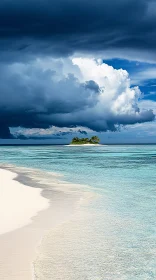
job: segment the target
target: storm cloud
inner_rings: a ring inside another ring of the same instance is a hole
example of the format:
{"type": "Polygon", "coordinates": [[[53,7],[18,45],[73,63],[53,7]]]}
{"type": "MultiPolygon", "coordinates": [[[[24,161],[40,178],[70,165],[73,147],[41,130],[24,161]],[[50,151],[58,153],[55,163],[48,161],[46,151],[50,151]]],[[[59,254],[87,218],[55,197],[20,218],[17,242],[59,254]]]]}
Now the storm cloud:
{"type": "Polygon", "coordinates": [[[125,57],[133,59],[148,60],[156,60],[156,56],[155,52],[156,46],[156,3],[152,0],[99,0],[93,1],[85,0],[56,0],[52,1],[46,0],[29,0],[25,1],[15,0],[0,0],[0,45],[1,55],[0,59],[17,60],[24,60],[24,53],[28,56],[44,55],[67,56],[77,53],[85,54],[92,53],[102,53],[103,56],[118,57],[125,57]]]}
{"type": "Polygon", "coordinates": [[[82,133],[87,128],[96,132],[117,131],[122,126],[150,121],[154,120],[155,116],[152,110],[139,107],[142,94],[138,87],[131,87],[131,82],[128,73],[122,69],[117,70],[102,61],[106,58],[126,58],[141,61],[156,61],[156,3],[152,0],[98,0],[94,1],[84,0],[57,0],[52,1],[46,0],[0,0],[0,138],[12,138],[9,128],[20,127],[29,129],[47,129],[53,126],[60,128],[81,128],[82,133]]]}
{"type": "Polygon", "coordinates": [[[121,69],[117,70],[110,66],[94,59],[75,58],[63,60],[59,59],[43,60],[37,60],[27,64],[21,63],[17,63],[9,65],[1,65],[0,70],[1,74],[0,87],[0,116],[1,138],[8,138],[12,137],[9,131],[8,127],[41,128],[47,129],[52,126],[61,127],[85,127],[98,132],[107,131],[116,131],[119,126],[152,121],[155,117],[152,110],[139,109],[139,100],[141,97],[141,93],[138,87],[130,88],[130,80],[127,72],[121,69]]]}

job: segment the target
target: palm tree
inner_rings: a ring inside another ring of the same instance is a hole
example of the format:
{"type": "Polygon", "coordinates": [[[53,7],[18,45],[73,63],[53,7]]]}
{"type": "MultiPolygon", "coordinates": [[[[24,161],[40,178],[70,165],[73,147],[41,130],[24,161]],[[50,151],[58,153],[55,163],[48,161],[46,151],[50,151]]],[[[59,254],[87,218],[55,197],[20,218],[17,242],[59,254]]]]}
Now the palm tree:
{"type": "Polygon", "coordinates": [[[79,142],[79,138],[78,137],[74,137],[72,140],[72,142],[79,142]]]}
{"type": "Polygon", "coordinates": [[[92,143],[97,144],[101,141],[100,140],[97,136],[92,136],[90,140],[91,142],[92,143]]]}

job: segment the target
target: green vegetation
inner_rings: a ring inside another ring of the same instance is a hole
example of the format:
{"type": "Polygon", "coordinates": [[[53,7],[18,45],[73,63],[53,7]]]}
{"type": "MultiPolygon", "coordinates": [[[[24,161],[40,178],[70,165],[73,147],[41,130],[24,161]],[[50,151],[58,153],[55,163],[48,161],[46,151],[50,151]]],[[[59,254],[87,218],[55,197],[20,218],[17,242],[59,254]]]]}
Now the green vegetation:
{"type": "Polygon", "coordinates": [[[100,140],[97,136],[93,136],[89,139],[90,138],[81,138],[75,137],[73,138],[71,143],[69,144],[73,145],[72,144],[76,145],[87,144],[99,144],[100,140]]]}

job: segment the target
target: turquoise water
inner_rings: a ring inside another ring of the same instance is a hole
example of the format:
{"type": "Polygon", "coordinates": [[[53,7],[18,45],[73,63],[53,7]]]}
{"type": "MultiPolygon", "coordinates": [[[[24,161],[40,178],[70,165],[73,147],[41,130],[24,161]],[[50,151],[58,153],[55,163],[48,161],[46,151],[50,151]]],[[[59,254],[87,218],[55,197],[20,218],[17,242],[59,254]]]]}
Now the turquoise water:
{"type": "MultiPolygon", "coordinates": [[[[56,275],[47,279],[60,279],[110,280],[149,280],[156,279],[156,145],[151,145],[139,146],[109,146],[87,147],[50,146],[12,147],[0,147],[0,162],[3,162],[50,171],[62,173],[67,181],[83,184],[90,185],[92,190],[100,196],[94,200],[84,209],[87,213],[85,218],[78,218],[81,222],[79,226],[71,226],[74,231],[70,230],[70,243],[66,242],[66,246],[61,248],[66,256],[67,260],[70,265],[70,269],[64,273],[64,278],[60,278],[55,274],[53,265],[50,262],[49,267],[53,267],[53,271],[48,274],[53,273],[56,275]],[[84,240],[80,243],[72,243],[71,239],[75,241],[74,236],[78,236],[78,240],[84,240]],[[77,268],[78,263],[83,268],[80,272],[77,268]],[[70,258],[67,257],[70,251],[70,258]],[[71,248],[76,248],[77,244],[77,250],[71,248]],[[71,271],[74,271],[73,276],[71,271]]],[[[68,229],[63,228],[64,236],[69,237],[68,229]]],[[[43,259],[39,262],[47,262],[47,266],[49,260],[43,259]]],[[[44,279],[44,273],[38,279],[44,279]]],[[[61,236],[59,240],[63,240],[61,236]]],[[[52,254],[51,251],[47,254],[52,254]]]]}

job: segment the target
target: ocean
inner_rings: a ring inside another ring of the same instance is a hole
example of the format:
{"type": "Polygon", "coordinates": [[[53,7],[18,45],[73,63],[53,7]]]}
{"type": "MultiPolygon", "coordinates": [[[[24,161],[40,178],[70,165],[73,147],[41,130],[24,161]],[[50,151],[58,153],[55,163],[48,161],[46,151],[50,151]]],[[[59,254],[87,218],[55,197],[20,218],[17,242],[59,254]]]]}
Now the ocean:
{"type": "Polygon", "coordinates": [[[74,183],[80,184],[80,188],[85,191],[85,184],[87,191],[96,194],[89,202],[81,206],[74,218],[58,227],[50,232],[43,241],[40,250],[40,254],[34,264],[37,280],[129,280],[151,280],[156,279],[156,145],[136,145],[86,146],[8,146],[0,147],[0,162],[13,165],[40,169],[46,172],[56,172],[63,175],[63,180],[74,183]]]}

